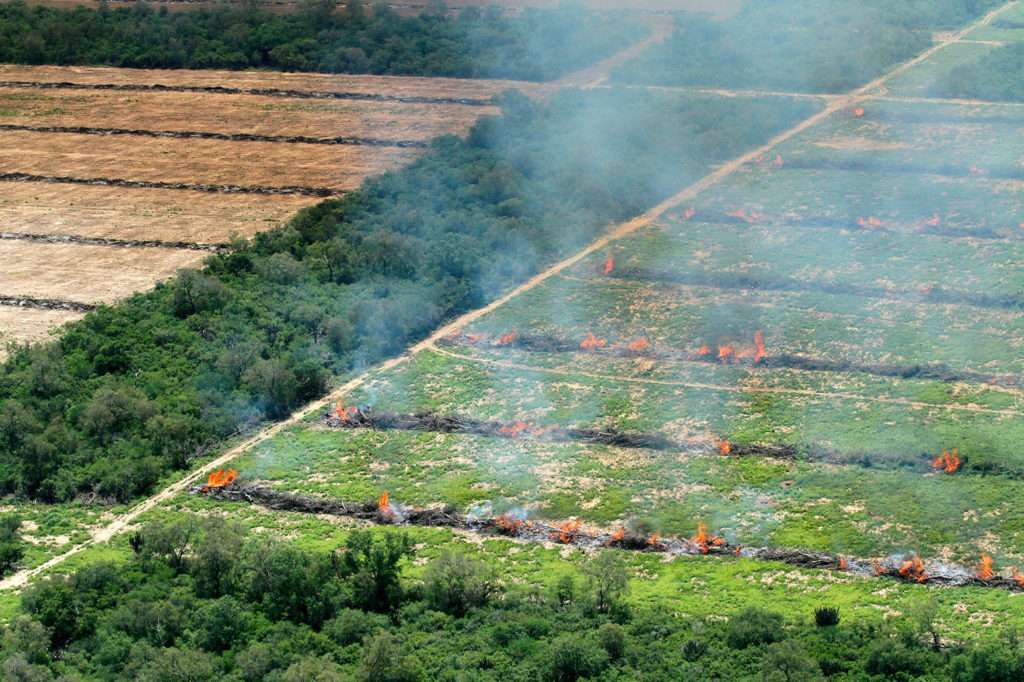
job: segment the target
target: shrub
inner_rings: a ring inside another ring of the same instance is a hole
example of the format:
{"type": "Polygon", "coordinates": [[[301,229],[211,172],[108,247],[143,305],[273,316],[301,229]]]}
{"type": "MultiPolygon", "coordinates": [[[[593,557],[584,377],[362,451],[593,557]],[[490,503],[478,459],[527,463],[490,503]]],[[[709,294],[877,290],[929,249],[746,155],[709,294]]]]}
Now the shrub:
{"type": "Polygon", "coordinates": [[[783,638],[783,615],[754,607],[748,607],[731,619],[726,634],[726,642],[731,648],[741,649],[760,644],[770,644],[783,638]]]}
{"type": "Polygon", "coordinates": [[[838,625],[840,621],[839,613],[839,609],[835,607],[820,607],[815,610],[815,624],[819,627],[825,627],[838,625]]]}

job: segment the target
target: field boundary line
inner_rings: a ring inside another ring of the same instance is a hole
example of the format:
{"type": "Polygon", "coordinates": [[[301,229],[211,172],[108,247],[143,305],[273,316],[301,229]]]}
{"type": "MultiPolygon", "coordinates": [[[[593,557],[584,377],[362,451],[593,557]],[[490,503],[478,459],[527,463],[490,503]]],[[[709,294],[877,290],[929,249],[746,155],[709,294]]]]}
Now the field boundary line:
{"type": "MultiPolygon", "coordinates": [[[[498,366],[516,370],[625,382],[741,393],[788,394],[892,404],[910,407],[995,414],[1003,416],[1024,416],[1024,411],[1020,410],[985,408],[974,405],[957,405],[928,403],[895,398],[875,397],[839,392],[814,391],[806,389],[788,389],[753,386],[731,386],[698,382],[690,382],[606,374],[534,366],[516,362],[468,355],[433,346],[430,350],[438,354],[467,361],[498,366]]],[[[789,370],[798,372],[807,370],[789,370]]]]}
{"type": "MultiPolygon", "coordinates": [[[[140,514],[171,498],[204,476],[223,467],[233,458],[300,421],[309,413],[323,408],[366,382],[370,377],[387,371],[411,359],[423,350],[435,349],[435,342],[500,307],[509,301],[608,245],[651,223],[670,209],[695,196],[741,168],[745,164],[845,107],[894,76],[925,59],[975,28],[989,22],[999,14],[1018,4],[1019,0],[1013,0],[919,56],[846,95],[832,98],[822,110],[773,137],[764,144],[722,165],[696,182],[637,217],[623,223],[597,239],[577,253],[549,267],[486,306],[468,312],[442,326],[426,338],[412,345],[404,352],[351,379],[325,396],[298,409],[287,418],[262,430],[133,507],[106,526],[92,532],[89,539],[33,568],[19,571],[0,581],[0,591],[21,587],[34,577],[95,544],[108,541],[127,528],[140,514]]],[[[1018,411],[1007,414],[1024,415],[1018,411]]]]}

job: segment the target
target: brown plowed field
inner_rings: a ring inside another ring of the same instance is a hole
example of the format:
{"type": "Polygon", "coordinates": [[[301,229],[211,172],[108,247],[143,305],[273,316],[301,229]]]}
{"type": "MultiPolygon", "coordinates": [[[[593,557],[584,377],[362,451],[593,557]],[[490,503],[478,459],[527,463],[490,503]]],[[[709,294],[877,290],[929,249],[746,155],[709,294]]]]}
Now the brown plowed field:
{"type": "Polygon", "coordinates": [[[270,229],[291,217],[301,208],[318,203],[320,198],[300,195],[274,195],[228,194],[162,189],[127,189],[108,186],[70,185],[39,182],[0,182],[0,232],[72,235],[108,238],[213,243],[226,243],[233,232],[245,237],[270,229]]]}
{"type": "Polygon", "coordinates": [[[103,177],[137,181],[156,181],[198,184],[228,184],[248,186],[288,186],[323,187],[340,191],[357,189],[365,177],[402,166],[419,155],[421,150],[380,147],[252,142],[234,142],[218,140],[156,138],[16,131],[0,131],[0,172],[83,178],[103,177]]]}
{"type": "Polygon", "coordinates": [[[19,343],[31,342],[46,338],[50,331],[69,321],[79,319],[85,314],[71,311],[38,309],[7,306],[0,306],[0,362],[6,357],[6,345],[11,342],[19,343]]]}
{"type": "Polygon", "coordinates": [[[186,70],[153,70],[100,67],[73,67],[0,65],[0,81],[65,82],[84,84],[152,85],[198,87],[221,87],[235,89],[274,89],[325,92],[342,92],[403,97],[453,98],[487,100],[509,88],[531,89],[542,87],[537,84],[517,81],[358,75],[211,70],[194,71],[186,70]]]}
{"type": "Polygon", "coordinates": [[[14,87],[0,89],[0,123],[38,127],[55,126],[75,126],[168,131],[193,131],[274,136],[291,135],[322,138],[349,137],[426,141],[443,134],[462,134],[480,115],[498,113],[497,107],[456,106],[431,103],[380,102],[360,100],[306,100],[250,95],[232,95],[205,93],[62,90],[14,87]]]}
{"type": "Polygon", "coordinates": [[[64,300],[86,303],[111,303],[128,296],[134,292],[150,288],[155,281],[171,276],[180,268],[199,265],[208,254],[198,251],[151,248],[132,248],[68,244],[53,244],[15,240],[0,240],[0,291],[7,295],[64,300]]]}

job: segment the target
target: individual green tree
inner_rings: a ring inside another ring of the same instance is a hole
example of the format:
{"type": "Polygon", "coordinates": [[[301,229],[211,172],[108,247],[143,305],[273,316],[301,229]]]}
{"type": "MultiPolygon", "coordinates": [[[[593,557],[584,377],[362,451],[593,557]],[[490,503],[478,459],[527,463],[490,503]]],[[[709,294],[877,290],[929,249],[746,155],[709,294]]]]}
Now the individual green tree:
{"type": "Polygon", "coordinates": [[[813,659],[807,655],[802,645],[796,639],[788,639],[773,643],[768,646],[762,658],[761,667],[763,679],[767,682],[798,682],[817,678],[818,667],[813,659]]]}
{"type": "Polygon", "coordinates": [[[593,601],[594,606],[598,612],[607,612],[620,603],[621,599],[630,593],[629,572],[622,558],[614,551],[599,552],[585,563],[581,570],[587,577],[588,590],[593,601]]]}
{"type": "Polygon", "coordinates": [[[350,594],[350,603],[364,610],[385,613],[393,611],[401,603],[404,593],[401,578],[404,567],[404,561],[411,553],[413,544],[406,533],[387,532],[376,536],[369,531],[356,530],[350,533],[345,543],[345,549],[339,561],[339,572],[347,581],[350,594]]]}
{"type": "Polygon", "coordinates": [[[372,639],[368,638],[364,646],[364,651],[355,678],[360,682],[417,682],[423,678],[421,671],[413,659],[390,633],[382,632],[372,639]]]}
{"type": "Polygon", "coordinates": [[[574,682],[581,678],[596,676],[609,665],[609,654],[591,639],[584,637],[577,633],[569,633],[558,636],[548,647],[548,661],[542,673],[542,678],[548,682],[574,682]]]}
{"type": "Polygon", "coordinates": [[[784,635],[783,626],[784,620],[781,614],[754,607],[747,607],[730,618],[725,637],[727,643],[731,648],[741,649],[762,644],[769,644],[783,639],[784,635]]]}
{"type": "Polygon", "coordinates": [[[5,573],[15,568],[21,560],[24,552],[24,545],[21,535],[21,519],[16,513],[0,515],[0,575],[5,573]]]}
{"type": "Polygon", "coordinates": [[[497,572],[484,561],[472,559],[463,553],[456,553],[446,549],[439,557],[430,563],[423,575],[426,598],[433,608],[461,618],[469,608],[483,606],[498,589],[497,572]]]}

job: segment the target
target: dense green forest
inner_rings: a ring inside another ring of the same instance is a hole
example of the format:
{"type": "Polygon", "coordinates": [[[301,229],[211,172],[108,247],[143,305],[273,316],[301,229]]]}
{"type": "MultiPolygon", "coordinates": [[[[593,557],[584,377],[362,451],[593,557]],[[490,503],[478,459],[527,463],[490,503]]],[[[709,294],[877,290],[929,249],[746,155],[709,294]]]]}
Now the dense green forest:
{"type": "Polygon", "coordinates": [[[839,93],[864,84],[894,65],[908,59],[930,47],[932,30],[959,26],[1002,3],[997,0],[903,0],[889,3],[872,0],[825,0],[807,3],[800,0],[761,0],[744,3],[742,10],[725,20],[713,20],[697,15],[685,15],[677,20],[677,29],[672,37],[620,68],[613,76],[619,81],[638,84],[732,88],[757,88],[807,92],[839,93]]]}
{"type": "Polygon", "coordinates": [[[752,606],[723,618],[686,617],[653,606],[631,607],[628,598],[631,573],[616,551],[602,551],[567,569],[558,581],[550,585],[504,580],[495,560],[444,550],[412,578],[412,540],[397,530],[352,531],[337,551],[313,552],[263,537],[247,536],[242,527],[212,516],[201,522],[152,523],[130,538],[134,556],[123,563],[93,562],[69,575],[39,581],[22,595],[19,615],[2,630],[3,671],[5,680],[92,679],[121,680],[358,680],[362,682],[474,681],[681,680],[939,679],[978,682],[1024,677],[1024,654],[1017,631],[1007,626],[999,638],[975,646],[942,640],[934,600],[917,601],[902,617],[850,617],[824,602],[812,613],[779,613],[752,606]]]}
{"type": "Polygon", "coordinates": [[[123,501],[147,491],[169,470],[185,468],[222,439],[267,419],[278,419],[297,406],[324,393],[332,376],[363,368],[400,351],[454,315],[483,304],[546,264],[592,239],[606,224],[635,215],[705,174],[709,164],[733,156],[812,112],[816,104],[783,98],[763,98],[737,106],[735,100],[628,91],[568,91],[543,105],[513,93],[503,99],[503,116],[482,119],[466,138],[442,137],[413,165],[368,181],[360,192],[307,209],[284,226],[211,258],[203,271],[183,271],[177,278],[113,307],[104,306],[68,327],[59,340],[19,349],[0,367],[0,492],[46,501],[84,500],[123,501]]]}
{"type": "Polygon", "coordinates": [[[1012,43],[998,48],[974,62],[953,67],[938,83],[934,94],[938,96],[996,101],[1024,102],[1024,44],[1012,43]]]}
{"type": "Polygon", "coordinates": [[[302,0],[298,12],[282,15],[259,9],[255,4],[220,5],[174,14],[142,3],[128,8],[109,9],[28,7],[21,1],[0,3],[0,62],[63,65],[98,65],[145,68],[230,69],[261,68],[278,70],[546,80],[576,70],[610,54],[642,36],[648,29],[617,16],[599,15],[574,5],[554,10],[526,10],[521,17],[503,18],[500,10],[468,8],[455,20],[436,12],[414,17],[400,17],[383,2],[366,14],[359,2],[349,2],[345,12],[336,13],[334,0],[302,0]]]}

